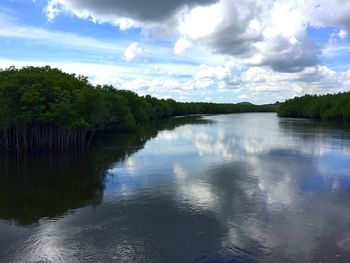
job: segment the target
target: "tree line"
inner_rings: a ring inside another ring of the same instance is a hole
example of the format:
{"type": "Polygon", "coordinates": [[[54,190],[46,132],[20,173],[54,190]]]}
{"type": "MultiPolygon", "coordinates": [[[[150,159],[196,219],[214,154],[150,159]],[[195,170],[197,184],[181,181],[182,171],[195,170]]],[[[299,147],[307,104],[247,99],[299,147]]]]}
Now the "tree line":
{"type": "Polygon", "coordinates": [[[322,95],[306,95],[301,97],[297,97],[288,100],[283,103],[279,108],[277,112],[279,116],[286,117],[291,117],[308,118],[328,120],[350,121],[350,92],[343,93],[322,95]]]}
{"type": "Polygon", "coordinates": [[[89,146],[96,134],[111,131],[124,132],[134,130],[148,122],[168,118],[173,116],[195,114],[218,114],[227,113],[275,111],[273,107],[267,105],[263,106],[248,104],[184,103],[175,101],[171,99],[160,99],[150,96],[138,96],[135,92],[124,90],[118,90],[110,85],[92,85],[85,76],[65,73],[58,69],[47,66],[45,67],[24,67],[20,69],[12,67],[0,71],[0,148],[8,150],[65,150],[75,148],[85,148],[89,146]]]}

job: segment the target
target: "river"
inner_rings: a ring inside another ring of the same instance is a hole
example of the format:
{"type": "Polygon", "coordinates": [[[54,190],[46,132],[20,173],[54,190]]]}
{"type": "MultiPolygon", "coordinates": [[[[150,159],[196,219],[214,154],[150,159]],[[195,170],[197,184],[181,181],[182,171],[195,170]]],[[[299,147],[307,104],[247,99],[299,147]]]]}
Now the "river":
{"type": "Polygon", "coordinates": [[[350,129],[344,125],[324,123],[308,120],[279,118],[273,113],[247,113],[185,118],[180,118],[145,128],[138,133],[126,135],[110,135],[101,140],[87,153],[70,153],[35,155],[0,156],[0,262],[243,262],[350,262],[350,129]]]}

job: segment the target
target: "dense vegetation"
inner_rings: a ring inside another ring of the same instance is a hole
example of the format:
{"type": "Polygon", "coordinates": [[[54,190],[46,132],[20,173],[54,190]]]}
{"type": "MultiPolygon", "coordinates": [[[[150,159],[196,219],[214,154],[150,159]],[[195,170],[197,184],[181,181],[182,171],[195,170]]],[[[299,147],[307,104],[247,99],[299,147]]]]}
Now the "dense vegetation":
{"type": "Polygon", "coordinates": [[[307,95],[288,100],[279,107],[278,112],[278,116],[289,117],[294,117],[309,118],[329,120],[350,121],[350,92],[345,92],[347,93],[329,94],[321,96],[313,95],[307,95]]]}
{"type": "Polygon", "coordinates": [[[201,103],[178,103],[171,99],[159,99],[149,96],[142,97],[131,91],[117,90],[110,85],[96,86],[89,83],[86,77],[73,74],[68,74],[56,69],[45,67],[27,67],[20,69],[13,67],[0,71],[0,147],[9,150],[24,150],[28,149],[43,150],[62,150],[88,147],[95,134],[110,130],[124,131],[129,130],[134,130],[138,127],[150,121],[178,115],[266,111],[273,111],[273,107],[252,105],[201,103]]]}

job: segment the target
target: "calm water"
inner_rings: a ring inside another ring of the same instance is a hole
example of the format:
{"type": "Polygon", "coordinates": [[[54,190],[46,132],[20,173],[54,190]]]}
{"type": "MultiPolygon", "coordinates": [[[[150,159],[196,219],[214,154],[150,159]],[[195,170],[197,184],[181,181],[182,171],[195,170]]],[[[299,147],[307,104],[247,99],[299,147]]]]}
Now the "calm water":
{"type": "Polygon", "coordinates": [[[127,136],[112,136],[85,154],[48,154],[44,156],[1,156],[0,163],[0,262],[350,262],[350,132],[347,128],[326,125],[313,121],[277,118],[274,114],[260,114],[211,115],[200,119],[179,119],[127,136]]]}

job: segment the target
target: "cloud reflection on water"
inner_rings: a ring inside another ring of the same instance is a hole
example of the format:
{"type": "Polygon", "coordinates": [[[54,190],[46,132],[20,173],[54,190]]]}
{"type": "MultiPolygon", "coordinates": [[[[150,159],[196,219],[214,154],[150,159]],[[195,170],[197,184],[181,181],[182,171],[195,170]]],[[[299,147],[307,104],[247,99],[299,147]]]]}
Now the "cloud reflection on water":
{"type": "MultiPolygon", "coordinates": [[[[322,237],[336,231],[336,226],[345,225],[344,216],[350,216],[340,207],[329,207],[330,200],[337,199],[337,192],[345,183],[338,178],[344,177],[349,180],[349,168],[347,164],[350,152],[349,141],[338,141],[347,133],[340,130],[325,129],[321,127],[314,127],[312,132],[303,126],[297,127],[291,125],[287,119],[278,120],[269,114],[262,114],[254,118],[248,118],[244,114],[213,117],[217,125],[201,125],[193,127],[180,127],[173,131],[162,132],[155,140],[146,144],[145,151],[154,154],[154,144],[161,145],[156,155],[167,155],[166,159],[160,158],[162,163],[160,168],[168,175],[173,184],[169,188],[169,193],[173,193],[173,200],[191,205],[196,210],[205,210],[215,215],[226,229],[226,237],[221,240],[222,254],[238,254],[237,248],[248,248],[256,246],[251,257],[261,257],[264,252],[274,253],[273,259],[282,260],[289,252],[291,257],[302,261],[306,258],[317,258],[316,254],[323,242],[322,237]],[[342,157],[343,161],[334,162],[329,161],[334,156],[342,157]],[[329,228],[330,219],[335,226],[329,228]],[[182,158],[178,158],[178,152],[182,153],[182,158]],[[300,248],[300,240],[304,241],[300,248]]],[[[141,181],[150,176],[141,164],[138,173],[141,181]]],[[[141,153],[137,153],[133,156],[136,160],[141,153]]],[[[140,189],[135,189],[135,194],[142,189],[142,182],[140,189]]]]}
{"type": "Polygon", "coordinates": [[[147,142],[143,149],[111,165],[107,172],[102,200],[97,206],[87,205],[53,220],[43,219],[27,233],[29,245],[19,254],[23,259],[42,260],[101,261],[112,258],[120,262],[183,262],[237,259],[246,262],[313,262],[324,261],[333,262],[337,254],[340,262],[350,262],[350,253],[346,248],[346,241],[350,236],[350,213],[347,202],[350,198],[349,135],[348,131],[325,128],[321,125],[309,127],[310,122],[280,119],[271,114],[237,114],[207,117],[216,123],[183,126],[171,131],[165,130],[147,142]]]}

